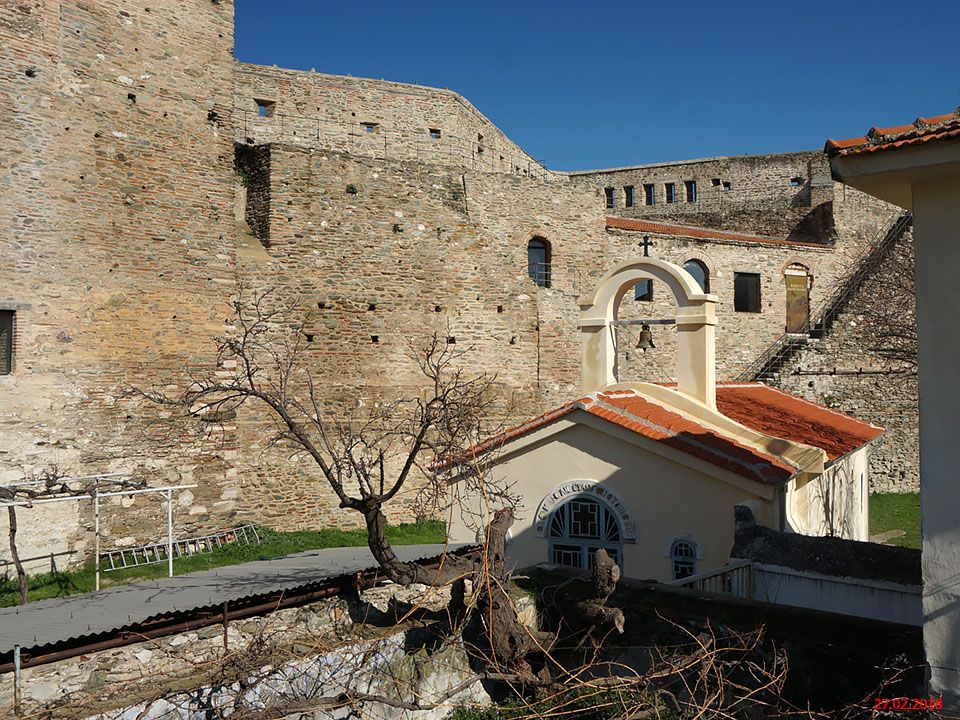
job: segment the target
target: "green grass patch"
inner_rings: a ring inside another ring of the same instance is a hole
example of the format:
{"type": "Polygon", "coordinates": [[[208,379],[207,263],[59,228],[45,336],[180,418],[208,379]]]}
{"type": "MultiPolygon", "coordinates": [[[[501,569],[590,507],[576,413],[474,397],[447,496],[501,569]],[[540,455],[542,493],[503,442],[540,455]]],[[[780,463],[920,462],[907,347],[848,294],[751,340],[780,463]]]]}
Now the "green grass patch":
{"type": "Polygon", "coordinates": [[[894,530],[903,530],[904,536],[892,537],[884,542],[890,544],[919,549],[921,545],[920,522],[920,493],[888,493],[886,494],[871,494],[869,500],[869,532],[871,536],[894,530]]]}
{"type": "MultiPolygon", "coordinates": [[[[283,532],[258,527],[258,532],[263,542],[259,545],[232,543],[209,553],[174,559],[174,575],[260,560],[264,560],[320,548],[365,546],[368,542],[366,529],[343,530],[331,529],[283,532]]],[[[95,582],[95,570],[92,563],[76,570],[29,576],[28,580],[30,601],[52,598],[93,591],[95,582]]],[[[437,521],[388,526],[386,533],[389,540],[396,545],[443,543],[445,539],[445,523],[437,521]]],[[[101,574],[101,588],[167,576],[167,563],[158,563],[101,574]]],[[[0,608],[18,604],[19,594],[16,576],[8,571],[8,576],[0,582],[0,608]]]]}

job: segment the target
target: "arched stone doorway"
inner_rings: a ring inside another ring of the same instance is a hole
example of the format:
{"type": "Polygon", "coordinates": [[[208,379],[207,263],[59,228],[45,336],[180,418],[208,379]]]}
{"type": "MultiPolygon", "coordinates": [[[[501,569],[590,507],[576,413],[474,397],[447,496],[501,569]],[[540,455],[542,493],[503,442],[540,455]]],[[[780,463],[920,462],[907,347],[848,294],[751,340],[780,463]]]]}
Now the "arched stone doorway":
{"type": "Polygon", "coordinates": [[[811,277],[807,267],[797,262],[788,266],[784,271],[784,278],[786,289],[786,315],[785,332],[793,334],[805,334],[809,332],[810,310],[810,293],[811,277]]]}

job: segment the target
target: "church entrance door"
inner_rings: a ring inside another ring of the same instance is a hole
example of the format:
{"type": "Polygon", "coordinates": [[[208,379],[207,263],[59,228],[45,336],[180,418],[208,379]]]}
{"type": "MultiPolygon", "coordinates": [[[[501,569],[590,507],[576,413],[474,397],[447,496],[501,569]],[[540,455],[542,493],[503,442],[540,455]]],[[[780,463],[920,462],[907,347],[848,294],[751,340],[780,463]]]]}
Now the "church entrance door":
{"type": "Polygon", "coordinates": [[[785,272],[786,292],[786,333],[809,333],[809,275],[804,271],[789,269],[785,272]]]}

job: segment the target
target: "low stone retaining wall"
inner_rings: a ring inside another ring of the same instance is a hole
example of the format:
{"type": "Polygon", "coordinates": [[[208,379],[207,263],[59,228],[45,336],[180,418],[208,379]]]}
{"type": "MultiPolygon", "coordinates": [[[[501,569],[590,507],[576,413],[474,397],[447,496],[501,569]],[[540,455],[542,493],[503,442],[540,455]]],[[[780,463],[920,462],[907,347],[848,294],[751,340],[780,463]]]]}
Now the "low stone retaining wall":
{"type": "MultiPolygon", "coordinates": [[[[295,705],[297,718],[335,717],[329,709],[310,709],[321,698],[333,698],[348,690],[427,704],[471,677],[466,654],[462,647],[453,644],[431,653],[424,641],[426,619],[418,620],[407,612],[414,606],[433,613],[443,612],[449,599],[449,589],[390,585],[365,591],[356,600],[339,597],[230,624],[208,627],[23,670],[20,709],[21,717],[70,718],[96,718],[100,720],[148,720],[217,717],[216,710],[242,706],[253,710],[295,705]]],[[[375,709],[376,718],[442,718],[457,704],[486,704],[490,700],[477,682],[465,688],[433,710],[412,712],[380,703],[375,709]]],[[[13,716],[13,673],[0,675],[0,716],[13,716]]],[[[516,600],[526,623],[536,626],[534,600],[518,594],[516,600]]]]}

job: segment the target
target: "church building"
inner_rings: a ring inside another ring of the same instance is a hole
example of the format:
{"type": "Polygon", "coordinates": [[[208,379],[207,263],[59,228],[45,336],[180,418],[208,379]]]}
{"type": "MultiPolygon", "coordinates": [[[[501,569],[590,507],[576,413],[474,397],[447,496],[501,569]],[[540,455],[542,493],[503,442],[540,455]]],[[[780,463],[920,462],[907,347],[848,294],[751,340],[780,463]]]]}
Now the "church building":
{"type": "MultiPolygon", "coordinates": [[[[588,569],[598,548],[606,549],[628,577],[669,581],[725,565],[734,542],[734,508],[748,506],[758,524],[780,530],[861,540],[868,539],[868,467],[872,442],[883,434],[883,429],[759,383],[716,383],[714,367],[715,296],[704,293],[690,273],[668,262],[646,258],[623,264],[606,275],[592,295],[581,299],[584,395],[472,448],[486,482],[495,487],[508,487],[521,499],[506,550],[516,568],[545,563],[588,569]],[[618,383],[615,344],[618,300],[637,282],[654,279],[671,288],[677,301],[677,384],[618,383]]],[[[457,478],[452,479],[451,541],[473,541],[478,522],[497,507],[480,497],[457,497],[457,478]]]]}

